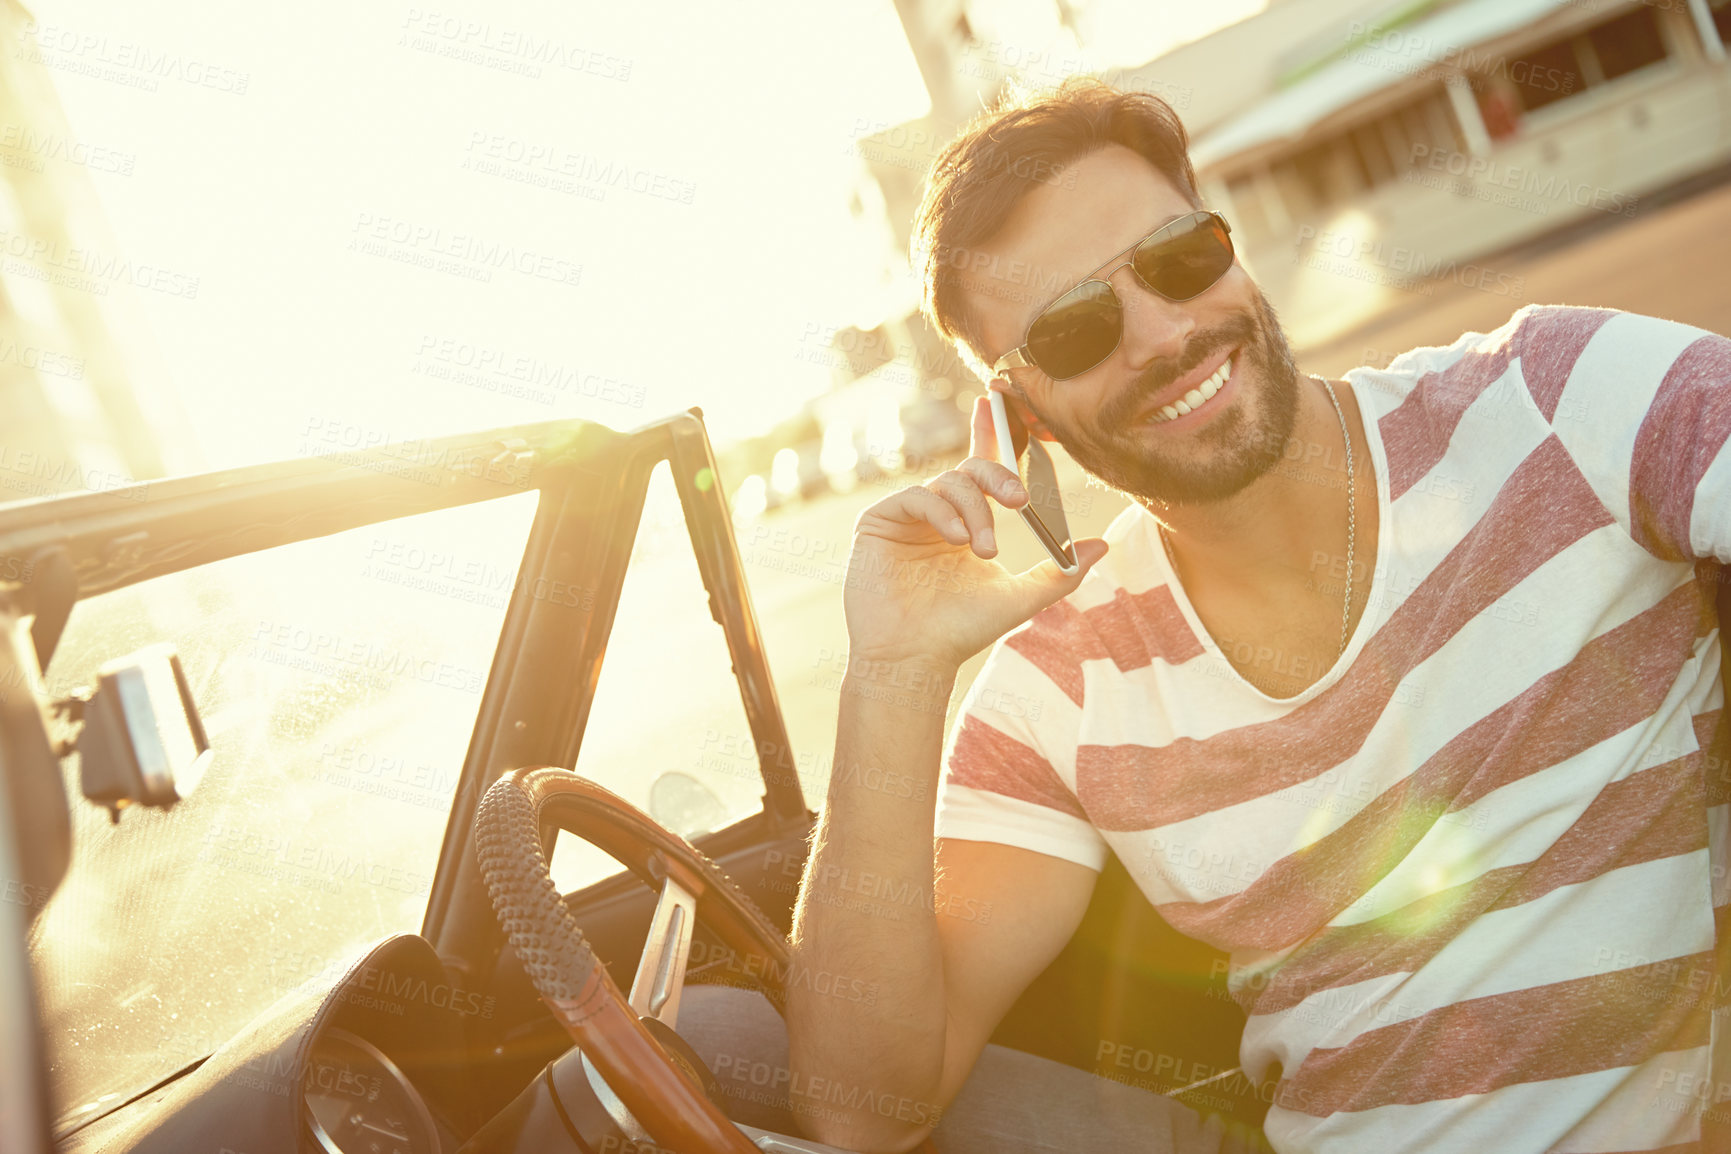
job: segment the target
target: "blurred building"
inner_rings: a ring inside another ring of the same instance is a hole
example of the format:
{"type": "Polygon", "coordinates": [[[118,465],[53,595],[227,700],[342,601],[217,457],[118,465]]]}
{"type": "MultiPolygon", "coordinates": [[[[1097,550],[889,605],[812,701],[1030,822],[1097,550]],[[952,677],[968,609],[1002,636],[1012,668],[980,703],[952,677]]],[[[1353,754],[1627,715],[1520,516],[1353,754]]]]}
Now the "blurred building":
{"type": "Polygon", "coordinates": [[[897,0],[897,7],[933,104],[926,118],[878,128],[858,141],[863,180],[875,186],[902,254],[927,167],[961,124],[1010,84],[1049,86],[1075,74],[1098,74],[1119,87],[1152,92],[1175,107],[1193,138],[1192,156],[1204,201],[1229,217],[1240,252],[1300,347],[1322,343],[1447,280],[1494,292],[1507,288],[1489,255],[1585,220],[1634,216],[1654,192],[1731,163],[1731,0],[1272,0],[1260,13],[1133,68],[1096,69],[1086,21],[1067,0],[972,6],[964,0],[897,0]],[[1005,36],[984,23],[1016,8],[1029,35],[1005,36]]]}
{"type": "Polygon", "coordinates": [[[1192,152],[1204,198],[1232,220],[1241,252],[1298,344],[1317,344],[1442,281],[1518,297],[1496,260],[1477,260],[1570,224],[1635,216],[1653,193],[1731,161],[1731,72],[1724,47],[1731,38],[1731,0],[1469,0],[1335,9],[1332,26],[1299,40],[1278,24],[1301,0],[1291,1],[1124,75],[1131,84],[1153,78],[1205,90],[1204,76],[1242,70],[1252,43],[1265,49],[1249,58],[1266,86],[1254,103],[1220,113],[1209,103],[1192,152]]]}
{"type": "MultiPolygon", "coordinates": [[[[163,433],[180,425],[175,399],[163,388],[146,386],[141,377],[153,379],[135,355],[144,338],[132,331],[126,294],[164,271],[134,264],[121,255],[105,223],[92,172],[128,177],[136,159],[124,150],[80,138],[70,129],[34,38],[35,19],[15,0],[0,2],[0,184],[0,502],[78,490],[102,491],[190,466],[182,448],[163,433]]],[[[197,285],[174,285],[183,296],[197,285]]]]}

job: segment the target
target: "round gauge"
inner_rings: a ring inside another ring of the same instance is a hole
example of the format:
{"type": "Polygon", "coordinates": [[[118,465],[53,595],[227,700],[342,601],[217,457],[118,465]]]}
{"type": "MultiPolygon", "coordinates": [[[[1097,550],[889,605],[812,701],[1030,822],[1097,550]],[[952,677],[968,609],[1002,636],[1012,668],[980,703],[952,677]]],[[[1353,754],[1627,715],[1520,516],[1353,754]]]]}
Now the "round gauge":
{"type": "Polygon", "coordinates": [[[304,1099],[307,1122],[321,1150],[329,1154],[436,1154],[440,1149],[434,1122],[424,1102],[402,1071],[379,1048],[347,1031],[333,1028],[321,1032],[310,1057],[304,1083],[304,1099]]]}

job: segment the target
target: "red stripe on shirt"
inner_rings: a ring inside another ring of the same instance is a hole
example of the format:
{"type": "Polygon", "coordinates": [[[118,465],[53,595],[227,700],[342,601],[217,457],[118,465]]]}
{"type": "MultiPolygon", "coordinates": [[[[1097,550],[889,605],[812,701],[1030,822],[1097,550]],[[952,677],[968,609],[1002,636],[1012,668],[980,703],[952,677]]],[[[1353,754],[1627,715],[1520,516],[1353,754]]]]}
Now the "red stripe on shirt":
{"type": "Polygon", "coordinates": [[[1120,588],[1111,602],[1091,607],[1083,614],[1086,627],[1093,635],[1093,648],[1089,655],[1109,658],[1120,672],[1149,666],[1155,658],[1171,665],[1178,665],[1203,654],[1204,649],[1179,608],[1169,586],[1162,584],[1134,596],[1120,588]]]}
{"type": "Polygon", "coordinates": [[[1022,656],[1042,672],[1079,707],[1083,703],[1084,686],[1081,663],[1085,655],[1081,613],[1066,601],[1059,601],[1038,614],[1025,625],[1005,638],[1004,645],[1022,656]]]}
{"type": "Polygon", "coordinates": [[[1168,585],[1161,584],[1136,595],[1119,588],[1110,602],[1079,611],[1063,600],[1036,615],[1026,627],[1007,636],[1005,643],[1041,670],[1079,706],[1084,695],[1083,661],[1109,659],[1120,672],[1146,667],[1156,659],[1175,666],[1203,654],[1203,647],[1185,620],[1168,585]]]}
{"type": "Polygon", "coordinates": [[[1731,1149],[1731,1103],[1722,1101],[1701,1115],[1701,1142],[1696,1146],[1679,1148],[1699,1150],[1704,1154],[1724,1154],[1731,1149]]]}
{"type": "MultiPolygon", "coordinates": [[[[1714,907],[1713,913],[1718,964],[1713,992],[1713,1004],[1715,1009],[1721,1009],[1731,1004],[1731,906],[1714,907]]],[[[1731,1112],[1731,1102],[1727,1102],[1727,1110],[1731,1112]]]]}
{"type": "Polygon", "coordinates": [[[1446,811],[1459,809],[1505,785],[1563,761],[1650,717],[1668,692],[1701,624],[1697,589],[1691,584],[1679,587],[1657,605],[1587,643],[1567,665],[1539,679],[1523,693],[1460,733],[1408,776],[1391,786],[1333,832],[1270,866],[1244,891],[1202,903],[1163,903],[1159,911],[1176,929],[1223,949],[1283,949],[1307,937],[1383,878],[1432,828],[1446,811]]]}
{"type": "Polygon", "coordinates": [[[1090,818],[1100,830],[1140,830],[1185,820],[1311,780],[1354,755],[1387,705],[1402,678],[1487,607],[1550,558],[1611,519],[1557,439],[1550,436],[1520,464],[1479,521],[1392,614],[1337,685],[1281,717],[1201,739],[1182,737],[1163,745],[1083,745],[1078,748],[1077,791],[1090,818]]]}
{"type": "MultiPolygon", "coordinates": [[[[1659,1053],[1696,1048],[1708,1043],[1711,1010],[1700,992],[1680,983],[1670,963],[1623,970],[1453,1003],[1406,1021],[1366,1031],[1343,1047],[1314,1049],[1277,1091],[1276,1101],[1281,1107],[1318,1117],[1397,1104],[1416,1104],[1487,1093],[1506,1086],[1551,1080],[1641,1064],[1659,1053]]],[[[1705,952],[1674,961],[1686,968],[1712,968],[1713,953],[1705,952]]]]}
{"type": "Polygon", "coordinates": [[[1616,310],[1555,306],[1533,308],[1515,333],[1511,342],[1515,353],[1520,359],[1520,370],[1536,406],[1549,422],[1553,419],[1563,390],[1581,354],[1590,340],[1607,321],[1617,314],[1616,310]]]}
{"type": "Polygon", "coordinates": [[[1731,802],[1731,741],[1731,727],[1724,726],[1725,716],[1723,709],[1714,709],[1693,716],[1693,726],[1697,743],[1703,751],[1702,770],[1705,783],[1705,805],[1710,807],[1731,802]]]}
{"type": "Polygon", "coordinates": [[[1507,370],[1512,350],[1506,345],[1494,349],[1469,351],[1444,370],[1423,375],[1400,404],[1379,420],[1378,427],[1387,450],[1391,499],[1397,499],[1441,461],[1466,409],[1507,370]]]}
{"type": "Polygon", "coordinates": [[[949,761],[949,779],[957,784],[975,789],[984,790],[1056,810],[1086,820],[1082,809],[1049,762],[1035,750],[972,716],[963,718],[949,761]]]}
{"type": "Polygon", "coordinates": [[[1693,342],[1675,359],[1660,385],[1636,436],[1629,478],[1631,536],[1648,551],[1665,560],[1691,559],[1690,525],[1697,486],[1731,434],[1731,339],[1709,334],[1693,342]]]}
{"type": "Polygon", "coordinates": [[[1370,922],[1324,929],[1259,989],[1245,988],[1240,1000],[1247,1013],[1271,1014],[1285,1010],[1322,991],[1392,974],[1415,972],[1470,923],[1488,911],[1509,909],[1537,899],[1561,887],[1584,883],[1617,869],[1701,850],[1707,846],[1707,832],[1700,820],[1702,797],[1699,753],[1693,753],[1606,786],[1569,830],[1535,861],[1497,868],[1465,883],[1438,891],[1370,922]]]}

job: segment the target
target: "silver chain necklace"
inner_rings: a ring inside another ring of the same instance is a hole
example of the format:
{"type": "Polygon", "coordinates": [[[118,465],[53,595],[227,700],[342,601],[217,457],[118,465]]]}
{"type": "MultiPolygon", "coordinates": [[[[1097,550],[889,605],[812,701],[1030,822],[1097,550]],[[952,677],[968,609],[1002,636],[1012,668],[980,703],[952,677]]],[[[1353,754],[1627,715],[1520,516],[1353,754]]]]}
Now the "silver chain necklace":
{"type": "Polygon", "coordinates": [[[1341,406],[1330,382],[1312,373],[1312,378],[1322,383],[1336,412],[1343,436],[1347,476],[1348,532],[1347,565],[1340,643],[1337,659],[1344,653],[1348,642],[1350,617],[1353,597],[1353,578],[1355,567],[1355,532],[1356,528],[1355,505],[1355,474],[1353,454],[1347,423],[1341,406]]]}
{"type": "MultiPolygon", "coordinates": [[[[1355,513],[1355,467],[1349,431],[1342,408],[1330,382],[1314,374],[1310,377],[1323,385],[1335,410],[1343,436],[1347,477],[1348,525],[1347,568],[1340,640],[1337,658],[1344,653],[1348,641],[1353,592],[1353,576],[1355,565],[1356,518],[1355,513]]],[[[1156,521],[1157,531],[1171,567],[1176,576],[1178,566],[1163,525],[1156,521]]]]}

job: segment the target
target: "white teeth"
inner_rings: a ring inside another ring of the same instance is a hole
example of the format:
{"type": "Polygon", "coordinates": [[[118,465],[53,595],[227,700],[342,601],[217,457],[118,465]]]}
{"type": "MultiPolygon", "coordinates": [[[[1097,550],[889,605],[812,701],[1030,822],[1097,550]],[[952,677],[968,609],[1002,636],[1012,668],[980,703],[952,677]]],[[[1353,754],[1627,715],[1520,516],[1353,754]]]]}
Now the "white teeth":
{"type": "Polygon", "coordinates": [[[1191,390],[1179,401],[1161,408],[1157,420],[1170,420],[1182,415],[1186,415],[1198,408],[1214,397],[1231,377],[1232,364],[1230,358],[1205,381],[1191,390]]]}

